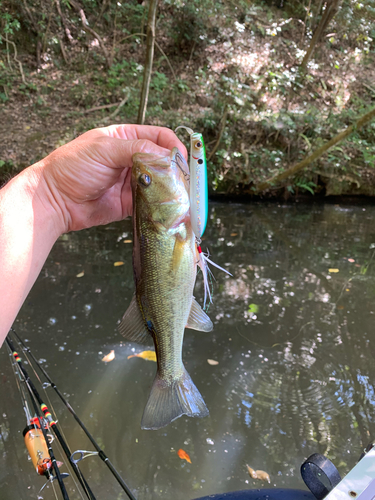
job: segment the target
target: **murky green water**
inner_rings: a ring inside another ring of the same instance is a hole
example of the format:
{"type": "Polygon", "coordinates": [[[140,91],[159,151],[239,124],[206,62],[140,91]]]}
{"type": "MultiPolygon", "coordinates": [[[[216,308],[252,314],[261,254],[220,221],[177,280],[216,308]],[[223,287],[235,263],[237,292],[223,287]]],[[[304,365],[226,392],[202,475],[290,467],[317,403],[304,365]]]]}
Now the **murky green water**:
{"type": "MultiPolygon", "coordinates": [[[[130,301],[133,291],[131,229],[130,221],[65,236],[55,246],[14,326],[49,373],[131,488],[139,500],[159,498],[185,500],[217,492],[268,486],[249,478],[245,465],[268,471],[272,486],[304,488],[298,469],[304,459],[313,452],[325,453],[345,473],[354,465],[364,447],[375,435],[374,386],[375,372],[374,310],[375,306],[375,206],[297,205],[253,205],[211,204],[211,221],[204,237],[214,261],[232,271],[233,278],[215,271],[214,302],[209,311],[215,330],[210,334],[188,330],[185,335],[183,357],[187,368],[210,409],[210,417],[201,420],[182,417],[160,431],[141,431],[140,421],[156,368],[155,363],[128,356],[145,348],[122,341],[115,327],[130,301]],[[191,459],[191,465],[177,456],[178,449],[186,450],[191,459]],[[107,365],[100,360],[113,349],[116,357],[107,365]],[[125,265],[114,267],[115,261],[123,261],[125,265]]],[[[45,480],[34,473],[23,443],[24,414],[5,346],[0,350],[0,482],[1,500],[35,498],[45,480]]],[[[127,498],[99,457],[91,457],[82,462],[81,468],[98,499],[114,500],[127,498]]],[[[92,446],[50,388],[48,393],[71,448],[91,450],[92,446]]],[[[78,498],[71,480],[65,481],[72,498],[78,498]]],[[[197,299],[202,297],[201,280],[198,276],[197,299]]],[[[45,499],[55,498],[51,488],[43,494],[45,499]]]]}

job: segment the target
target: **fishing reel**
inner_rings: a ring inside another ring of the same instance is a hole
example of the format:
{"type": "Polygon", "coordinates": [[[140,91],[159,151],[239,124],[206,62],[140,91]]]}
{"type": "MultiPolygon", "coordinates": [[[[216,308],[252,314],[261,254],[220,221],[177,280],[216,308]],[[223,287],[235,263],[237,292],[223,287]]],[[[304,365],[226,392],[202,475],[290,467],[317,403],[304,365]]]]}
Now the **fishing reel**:
{"type": "MultiPolygon", "coordinates": [[[[39,475],[44,475],[48,477],[51,475],[52,465],[52,461],[50,457],[39,419],[38,417],[30,419],[29,423],[23,431],[23,435],[25,444],[34,467],[36,471],[39,475]]],[[[46,432],[48,430],[48,426],[47,422],[42,422],[43,427],[46,432]]],[[[49,434],[46,434],[50,444],[53,440],[53,436],[49,434]]]]}

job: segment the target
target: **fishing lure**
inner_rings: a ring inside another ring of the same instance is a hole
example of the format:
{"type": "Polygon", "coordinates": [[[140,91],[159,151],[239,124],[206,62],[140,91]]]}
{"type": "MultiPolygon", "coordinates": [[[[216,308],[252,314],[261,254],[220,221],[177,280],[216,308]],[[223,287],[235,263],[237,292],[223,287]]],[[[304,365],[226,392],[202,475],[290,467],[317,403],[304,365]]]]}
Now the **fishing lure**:
{"type": "Polygon", "coordinates": [[[185,126],[179,126],[175,129],[175,133],[179,129],[184,129],[190,134],[190,160],[189,164],[190,172],[190,186],[189,190],[191,223],[193,231],[196,237],[196,243],[199,259],[199,265],[202,271],[204,284],[204,308],[208,297],[210,304],[212,300],[209,281],[209,273],[211,273],[208,263],[225,272],[230,275],[230,273],[210,260],[207,254],[203,253],[201,246],[201,239],[206,228],[208,215],[208,194],[207,165],[205,148],[202,134],[195,132],[190,128],[185,126]]]}
{"type": "Polygon", "coordinates": [[[200,240],[204,233],[206,227],[208,214],[208,194],[207,171],[207,167],[205,149],[202,133],[196,133],[188,127],[184,126],[180,126],[175,129],[175,133],[179,129],[183,128],[190,134],[190,184],[191,222],[194,233],[197,239],[200,240]]]}

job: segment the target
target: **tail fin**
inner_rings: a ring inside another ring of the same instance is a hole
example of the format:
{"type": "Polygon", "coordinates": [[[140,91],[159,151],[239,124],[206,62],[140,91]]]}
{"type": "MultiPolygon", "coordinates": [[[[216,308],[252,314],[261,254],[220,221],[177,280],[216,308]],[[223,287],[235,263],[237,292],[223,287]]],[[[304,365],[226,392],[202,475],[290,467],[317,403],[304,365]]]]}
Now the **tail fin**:
{"type": "Polygon", "coordinates": [[[201,395],[185,368],[183,375],[177,380],[170,383],[163,380],[157,372],[143,415],[141,425],[142,429],[155,430],[164,427],[176,419],[183,415],[194,417],[204,417],[208,416],[209,412],[201,395]]]}

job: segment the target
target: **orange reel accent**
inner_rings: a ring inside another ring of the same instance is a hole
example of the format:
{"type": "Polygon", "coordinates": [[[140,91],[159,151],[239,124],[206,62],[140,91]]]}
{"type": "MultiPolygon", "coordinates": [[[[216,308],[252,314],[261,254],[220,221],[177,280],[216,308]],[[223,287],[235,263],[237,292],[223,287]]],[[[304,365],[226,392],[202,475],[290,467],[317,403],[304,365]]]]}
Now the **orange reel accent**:
{"type": "Polygon", "coordinates": [[[23,433],[26,447],[28,451],[35,469],[39,475],[47,475],[49,470],[52,468],[52,462],[48,452],[47,444],[46,443],[41,429],[37,428],[33,425],[29,425],[24,429],[23,433]]]}

